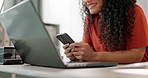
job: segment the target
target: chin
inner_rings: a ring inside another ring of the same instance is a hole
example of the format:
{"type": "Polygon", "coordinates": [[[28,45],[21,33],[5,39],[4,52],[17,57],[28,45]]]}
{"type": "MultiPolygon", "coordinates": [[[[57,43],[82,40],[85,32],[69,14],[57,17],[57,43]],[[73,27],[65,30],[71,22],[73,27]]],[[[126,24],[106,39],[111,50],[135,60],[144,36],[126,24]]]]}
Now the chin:
{"type": "Polygon", "coordinates": [[[92,13],[90,12],[91,15],[96,14],[100,13],[98,12],[92,13]]]}
{"type": "Polygon", "coordinates": [[[90,14],[98,14],[100,12],[96,11],[90,11],[90,14]]]}

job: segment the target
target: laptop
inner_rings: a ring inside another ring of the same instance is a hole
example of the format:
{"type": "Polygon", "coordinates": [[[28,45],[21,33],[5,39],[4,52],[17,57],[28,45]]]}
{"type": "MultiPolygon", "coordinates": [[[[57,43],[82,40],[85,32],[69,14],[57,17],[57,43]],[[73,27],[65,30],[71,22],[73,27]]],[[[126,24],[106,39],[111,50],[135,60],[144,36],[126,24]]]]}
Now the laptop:
{"type": "Polygon", "coordinates": [[[55,48],[54,43],[53,43],[49,34],[53,32],[48,31],[50,32],[48,33],[36,10],[35,9],[35,8],[30,0],[25,0],[23,1],[9,9],[3,12],[0,16],[0,22],[7,32],[10,39],[14,45],[19,54],[24,62],[25,63],[38,66],[52,67],[61,68],[70,68],[89,67],[104,67],[115,66],[119,63],[115,62],[64,62],[60,56],[60,52],[55,48]]]}
{"type": "Polygon", "coordinates": [[[1,13],[4,3],[5,0],[0,0],[0,13],[1,13]]]}

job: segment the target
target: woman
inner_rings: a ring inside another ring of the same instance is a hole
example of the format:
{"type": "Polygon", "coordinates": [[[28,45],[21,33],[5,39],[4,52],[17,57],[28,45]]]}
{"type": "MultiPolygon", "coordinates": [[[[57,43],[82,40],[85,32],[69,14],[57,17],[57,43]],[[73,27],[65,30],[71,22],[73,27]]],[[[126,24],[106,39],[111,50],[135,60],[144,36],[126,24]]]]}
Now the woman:
{"type": "Polygon", "coordinates": [[[95,61],[107,61],[111,62],[128,63],[141,62],[148,61],[148,52],[146,52],[146,48],[148,45],[148,28],[146,19],[144,13],[141,8],[137,5],[135,4],[137,0],[83,0],[83,6],[82,10],[84,10],[84,14],[86,15],[84,25],[84,31],[83,38],[82,42],[73,43],[69,45],[69,44],[64,45],[63,48],[65,49],[65,53],[67,57],[71,60],[95,61]]]}

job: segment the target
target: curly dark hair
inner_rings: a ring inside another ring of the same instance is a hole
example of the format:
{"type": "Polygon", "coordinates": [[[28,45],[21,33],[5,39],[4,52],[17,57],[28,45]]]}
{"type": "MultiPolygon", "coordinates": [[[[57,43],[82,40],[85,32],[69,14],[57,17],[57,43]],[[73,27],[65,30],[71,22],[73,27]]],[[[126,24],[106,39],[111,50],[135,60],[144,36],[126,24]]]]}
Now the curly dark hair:
{"type": "MultiPolygon", "coordinates": [[[[99,31],[98,33],[100,34],[98,34],[102,44],[104,45],[104,49],[107,51],[113,51],[122,50],[126,50],[126,39],[131,38],[132,36],[133,29],[133,25],[135,20],[134,16],[135,12],[134,9],[134,5],[136,2],[136,0],[103,0],[103,3],[101,12],[100,17],[101,17],[100,26],[98,30],[99,31]]],[[[86,32],[89,32],[89,27],[90,29],[91,24],[93,21],[95,15],[91,15],[87,7],[86,8],[84,4],[82,4],[82,13],[81,11],[83,20],[85,20],[84,16],[87,15],[88,17],[88,25],[87,29],[88,31],[86,32]]]]}

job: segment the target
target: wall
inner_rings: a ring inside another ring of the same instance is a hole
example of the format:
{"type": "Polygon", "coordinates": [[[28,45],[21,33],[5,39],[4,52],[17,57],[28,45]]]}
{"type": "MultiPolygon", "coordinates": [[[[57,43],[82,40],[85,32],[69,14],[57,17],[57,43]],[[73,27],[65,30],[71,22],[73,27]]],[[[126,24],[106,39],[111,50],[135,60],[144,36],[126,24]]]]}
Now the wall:
{"type": "MultiPolygon", "coordinates": [[[[45,23],[58,24],[59,24],[59,33],[63,33],[65,32],[69,34],[74,40],[79,42],[80,40],[81,42],[82,35],[82,31],[83,29],[81,17],[79,13],[79,0],[43,0],[42,5],[45,5],[43,6],[42,7],[42,14],[41,12],[43,19],[43,20],[45,23]]],[[[62,46],[63,44],[60,43],[60,50],[62,55],[64,55],[63,52],[64,52],[62,46]]]]}
{"type": "Polygon", "coordinates": [[[75,39],[74,40],[78,41],[82,39],[80,37],[82,33],[82,28],[83,26],[81,24],[81,18],[79,12],[79,7],[78,0],[43,0],[42,5],[45,5],[42,7],[43,11],[42,13],[43,21],[46,23],[59,24],[60,26],[60,33],[66,32],[71,36],[75,39]],[[47,9],[44,9],[45,8],[47,9]]]}
{"type": "Polygon", "coordinates": [[[148,22],[148,0],[137,0],[137,3],[144,11],[148,22]]]}

